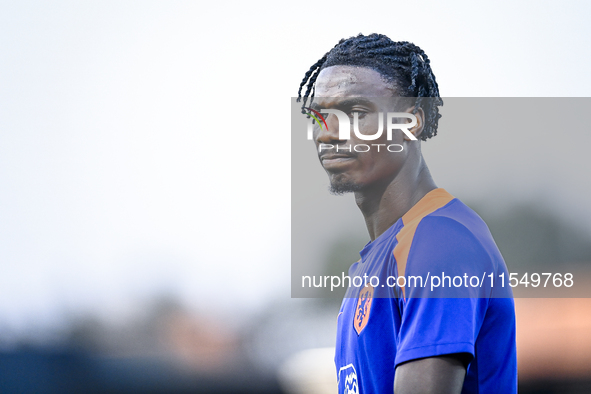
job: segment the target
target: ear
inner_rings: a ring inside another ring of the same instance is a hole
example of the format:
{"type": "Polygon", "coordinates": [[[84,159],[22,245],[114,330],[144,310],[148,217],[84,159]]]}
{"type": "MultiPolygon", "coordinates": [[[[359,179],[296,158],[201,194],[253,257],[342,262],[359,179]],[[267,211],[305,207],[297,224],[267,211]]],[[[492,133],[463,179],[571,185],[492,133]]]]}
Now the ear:
{"type": "MultiPolygon", "coordinates": [[[[418,140],[420,140],[420,136],[422,133],[424,129],[425,119],[425,115],[423,110],[420,106],[415,114],[417,120],[417,124],[412,128],[408,130],[411,132],[418,140]]],[[[406,141],[410,141],[410,138],[405,135],[404,138],[406,141]]],[[[406,111],[411,113],[414,108],[410,108],[406,111]]]]}

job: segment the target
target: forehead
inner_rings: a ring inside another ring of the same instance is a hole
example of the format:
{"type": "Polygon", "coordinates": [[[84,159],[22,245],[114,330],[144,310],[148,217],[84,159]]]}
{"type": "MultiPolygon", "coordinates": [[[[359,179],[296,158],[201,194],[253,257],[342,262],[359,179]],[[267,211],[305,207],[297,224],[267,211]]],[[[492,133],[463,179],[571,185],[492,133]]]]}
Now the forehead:
{"type": "Polygon", "coordinates": [[[329,97],[391,97],[394,95],[394,88],[384,79],[380,73],[368,67],[350,66],[333,66],[323,69],[318,75],[315,86],[316,90],[315,95],[316,98],[329,97]]]}

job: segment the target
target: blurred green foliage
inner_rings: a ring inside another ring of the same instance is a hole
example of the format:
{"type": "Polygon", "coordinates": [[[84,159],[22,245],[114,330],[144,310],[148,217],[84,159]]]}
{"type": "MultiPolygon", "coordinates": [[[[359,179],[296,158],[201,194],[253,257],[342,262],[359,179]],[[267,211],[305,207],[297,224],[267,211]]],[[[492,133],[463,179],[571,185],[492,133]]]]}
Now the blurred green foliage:
{"type": "MultiPolygon", "coordinates": [[[[484,204],[475,203],[468,205],[482,217],[487,224],[503,256],[510,271],[517,272],[524,272],[535,269],[563,269],[567,266],[587,267],[591,268],[591,233],[579,228],[542,207],[533,205],[517,205],[506,210],[500,211],[484,204]]],[[[344,271],[347,275],[350,265],[359,259],[359,252],[370,239],[346,234],[337,238],[328,249],[323,275],[332,275],[341,276],[344,271]]],[[[340,301],[344,294],[345,289],[336,289],[332,298],[340,301]]]]}

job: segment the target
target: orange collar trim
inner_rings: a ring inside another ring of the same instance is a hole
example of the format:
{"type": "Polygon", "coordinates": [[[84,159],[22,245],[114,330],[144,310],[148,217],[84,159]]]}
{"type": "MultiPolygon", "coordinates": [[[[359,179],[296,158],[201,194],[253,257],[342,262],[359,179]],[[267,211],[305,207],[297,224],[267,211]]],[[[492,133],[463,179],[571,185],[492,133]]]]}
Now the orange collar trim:
{"type": "Polygon", "coordinates": [[[421,219],[429,214],[442,207],[454,199],[454,197],[443,188],[438,188],[429,192],[406,213],[402,217],[403,224],[406,225],[417,219],[421,219]]]}

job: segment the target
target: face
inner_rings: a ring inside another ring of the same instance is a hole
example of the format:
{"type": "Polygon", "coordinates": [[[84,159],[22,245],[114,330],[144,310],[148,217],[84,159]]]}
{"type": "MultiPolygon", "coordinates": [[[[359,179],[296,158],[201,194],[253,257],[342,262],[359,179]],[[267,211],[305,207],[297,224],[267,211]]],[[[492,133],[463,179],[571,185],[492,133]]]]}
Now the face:
{"type": "MultiPolygon", "coordinates": [[[[339,123],[336,114],[325,115],[327,128],[314,127],[314,139],[321,163],[329,176],[332,191],[337,194],[357,191],[392,182],[403,167],[409,153],[410,142],[418,145],[418,141],[409,141],[401,130],[394,130],[391,141],[387,139],[387,134],[384,130],[379,138],[369,141],[358,138],[352,129],[350,139],[342,141],[339,136],[339,123]],[[394,151],[401,149],[394,144],[402,145],[403,150],[399,152],[390,152],[387,147],[394,151]],[[370,149],[366,152],[360,152],[365,149],[369,145],[370,149]],[[331,145],[335,148],[326,149],[326,145],[331,145]],[[326,144],[319,150],[321,144],[326,144]]],[[[316,92],[312,108],[317,109],[337,109],[346,113],[352,122],[356,112],[358,116],[359,133],[363,135],[374,135],[379,130],[379,112],[384,117],[387,112],[410,112],[403,103],[395,102],[393,98],[397,96],[395,88],[376,71],[365,67],[343,66],[332,66],[321,71],[316,81],[316,92]]],[[[421,128],[422,120],[417,113],[418,123],[415,132],[421,128]]]]}

